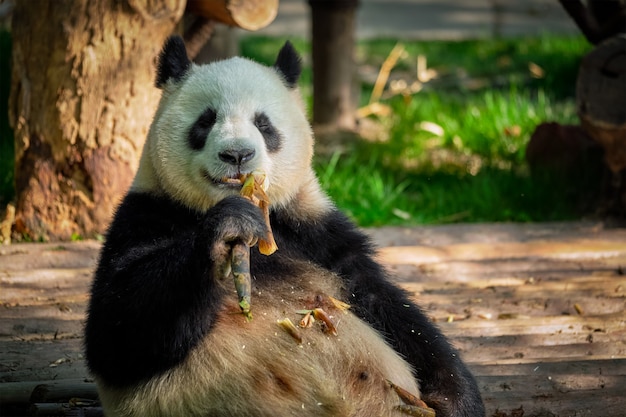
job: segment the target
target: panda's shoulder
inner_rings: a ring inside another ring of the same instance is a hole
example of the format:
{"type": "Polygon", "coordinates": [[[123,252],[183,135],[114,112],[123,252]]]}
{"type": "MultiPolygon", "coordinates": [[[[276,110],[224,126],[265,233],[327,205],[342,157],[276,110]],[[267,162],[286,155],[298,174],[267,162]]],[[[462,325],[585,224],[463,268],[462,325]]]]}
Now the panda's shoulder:
{"type": "Polygon", "coordinates": [[[190,225],[197,221],[198,213],[176,202],[167,196],[158,195],[153,193],[130,191],[124,198],[118,207],[108,233],[109,237],[118,235],[122,236],[122,240],[126,240],[125,235],[136,234],[140,235],[164,233],[166,229],[170,230],[174,226],[190,225]]]}
{"type": "Polygon", "coordinates": [[[165,218],[172,219],[172,214],[178,218],[187,216],[191,211],[168,196],[160,195],[155,193],[130,191],[126,195],[118,207],[114,218],[117,220],[129,219],[134,217],[141,218],[165,218]]]}
{"type": "Polygon", "coordinates": [[[374,246],[368,236],[347,216],[337,208],[332,208],[322,215],[305,219],[294,219],[288,212],[278,211],[271,216],[272,229],[279,240],[288,247],[297,247],[310,253],[327,256],[331,256],[334,251],[336,256],[357,250],[363,254],[369,254],[374,250],[374,246]]]}

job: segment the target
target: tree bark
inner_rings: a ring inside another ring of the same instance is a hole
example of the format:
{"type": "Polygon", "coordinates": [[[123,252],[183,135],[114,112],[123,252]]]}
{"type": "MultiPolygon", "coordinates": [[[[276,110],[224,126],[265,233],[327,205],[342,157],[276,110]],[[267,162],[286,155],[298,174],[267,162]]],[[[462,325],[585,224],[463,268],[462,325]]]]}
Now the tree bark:
{"type": "Polygon", "coordinates": [[[13,63],[9,115],[15,135],[16,214],[14,232],[20,237],[36,240],[64,240],[74,236],[89,237],[104,233],[116,206],[130,184],[160,93],[154,86],[155,60],[165,39],[174,29],[184,10],[186,0],[66,0],[44,1],[17,0],[13,16],[13,63]]]}
{"type": "Polygon", "coordinates": [[[589,0],[584,4],[579,0],[559,0],[562,6],[574,21],[589,42],[596,45],[609,38],[624,32],[626,25],[626,6],[622,0],[589,0]]]}

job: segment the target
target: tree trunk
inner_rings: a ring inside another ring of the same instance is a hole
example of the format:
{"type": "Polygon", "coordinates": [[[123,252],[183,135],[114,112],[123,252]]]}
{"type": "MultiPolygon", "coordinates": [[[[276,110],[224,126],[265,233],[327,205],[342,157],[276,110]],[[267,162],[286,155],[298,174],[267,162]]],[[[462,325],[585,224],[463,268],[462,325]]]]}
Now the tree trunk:
{"type": "Polygon", "coordinates": [[[598,45],[584,57],[581,63],[577,80],[576,93],[577,111],[582,125],[592,138],[604,148],[606,164],[614,174],[626,169],[626,33],[611,38],[598,45]]]}
{"type": "Polygon", "coordinates": [[[609,200],[609,212],[614,212],[626,218],[626,34],[621,34],[603,41],[584,57],[581,63],[577,80],[576,93],[577,110],[582,126],[594,141],[600,145],[604,151],[604,160],[612,175],[611,181],[607,189],[609,200]]]}
{"type": "Polygon", "coordinates": [[[312,47],[313,69],[313,124],[331,130],[335,128],[351,130],[355,128],[355,104],[353,94],[353,87],[355,70],[354,55],[356,9],[358,5],[358,0],[338,0],[334,1],[318,0],[309,0],[312,13],[312,47]]]}
{"type": "Polygon", "coordinates": [[[71,0],[35,1],[17,0],[13,17],[13,65],[9,115],[15,134],[16,219],[14,231],[20,236],[35,240],[63,240],[74,236],[91,237],[104,232],[117,205],[130,184],[160,93],[154,86],[155,60],[165,39],[174,29],[184,10],[186,0],[71,0]]]}

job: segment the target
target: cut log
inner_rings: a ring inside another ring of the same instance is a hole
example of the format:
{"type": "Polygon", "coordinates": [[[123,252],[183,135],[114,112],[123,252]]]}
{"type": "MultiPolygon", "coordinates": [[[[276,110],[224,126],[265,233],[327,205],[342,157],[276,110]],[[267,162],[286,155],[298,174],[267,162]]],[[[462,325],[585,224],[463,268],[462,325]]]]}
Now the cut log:
{"type": "Polygon", "coordinates": [[[605,160],[610,170],[615,174],[626,168],[626,35],[619,35],[604,41],[583,58],[578,75],[577,86],[577,111],[583,127],[595,141],[601,145],[605,152],[605,160]]]}
{"type": "Polygon", "coordinates": [[[532,135],[526,149],[526,160],[534,176],[545,176],[556,177],[565,180],[569,179],[575,187],[581,187],[581,181],[591,178],[600,178],[603,166],[602,159],[603,153],[599,144],[590,138],[585,129],[578,125],[564,125],[554,122],[545,122],[538,125],[532,135]]]}
{"type": "Polygon", "coordinates": [[[104,417],[103,411],[101,407],[86,406],[76,406],[72,404],[64,403],[34,403],[29,410],[29,415],[34,416],[42,416],[49,417],[53,416],[76,417],[104,417]]]}
{"type": "Polygon", "coordinates": [[[0,404],[4,406],[16,404],[28,404],[33,390],[38,384],[37,382],[21,382],[12,382],[2,383],[0,386],[0,404]]]}
{"type": "Polygon", "coordinates": [[[270,24],[276,17],[278,6],[278,0],[215,0],[211,1],[199,0],[189,0],[187,3],[187,11],[205,18],[216,20],[231,26],[236,26],[246,30],[253,31],[258,30],[270,24]]]}
{"type": "Polygon", "coordinates": [[[67,401],[72,398],[78,397],[93,400],[97,399],[96,385],[92,382],[87,382],[83,379],[67,379],[69,380],[47,381],[36,381],[14,382],[2,383],[0,386],[0,404],[26,404],[32,402],[46,402],[67,401]]]}
{"type": "Polygon", "coordinates": [[[564,9],[570,16],[590,43],[597,44],[619,33],[623,33],[626,22],[626,7],[622,0],[589,0],[584,3],[579,0],[559,0],[564,9]]]}
{"type": "Polygon", "coordinates": [[[34,403],[68,401],[73,398],[78,398],[92,400],[97,400],[98,396],[95,384],[91,382],[67,380],[62,381],[47,381],[36,386],[31,394],[30,401],[34,403]]]}

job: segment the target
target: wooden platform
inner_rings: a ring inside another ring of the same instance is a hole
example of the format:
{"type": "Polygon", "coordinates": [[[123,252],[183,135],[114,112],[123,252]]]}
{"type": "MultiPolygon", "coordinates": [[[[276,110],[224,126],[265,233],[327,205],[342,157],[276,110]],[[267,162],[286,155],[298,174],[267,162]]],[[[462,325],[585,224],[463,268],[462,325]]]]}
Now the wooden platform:
{"type": "MultiPolygon", "coordinates": [[[[626,416],[626,229],[608,230],[594,223],[563,223],[558,224],[524,225],[501,224],[440,226],[408,229],[388,228],[368,231],[381,248],[379,257],[388,267],[399,284],[410,291],[460,350],[476,376],[490,417],[626,416]]],[[[81,351],[81,335],[88,290],[99,247],[97,241],[66,244],[24,244],[0,248],[0,416],[13,415],[18,409],[9,404],[19,398],[29,400],[35,385],[55,379],[61,386],[71,384],[77,396],[88,397],[93,389],[86,372],[81,351]]],[[[54,401],[53,396],[44,396],[33,401],[54,401]]]]}

